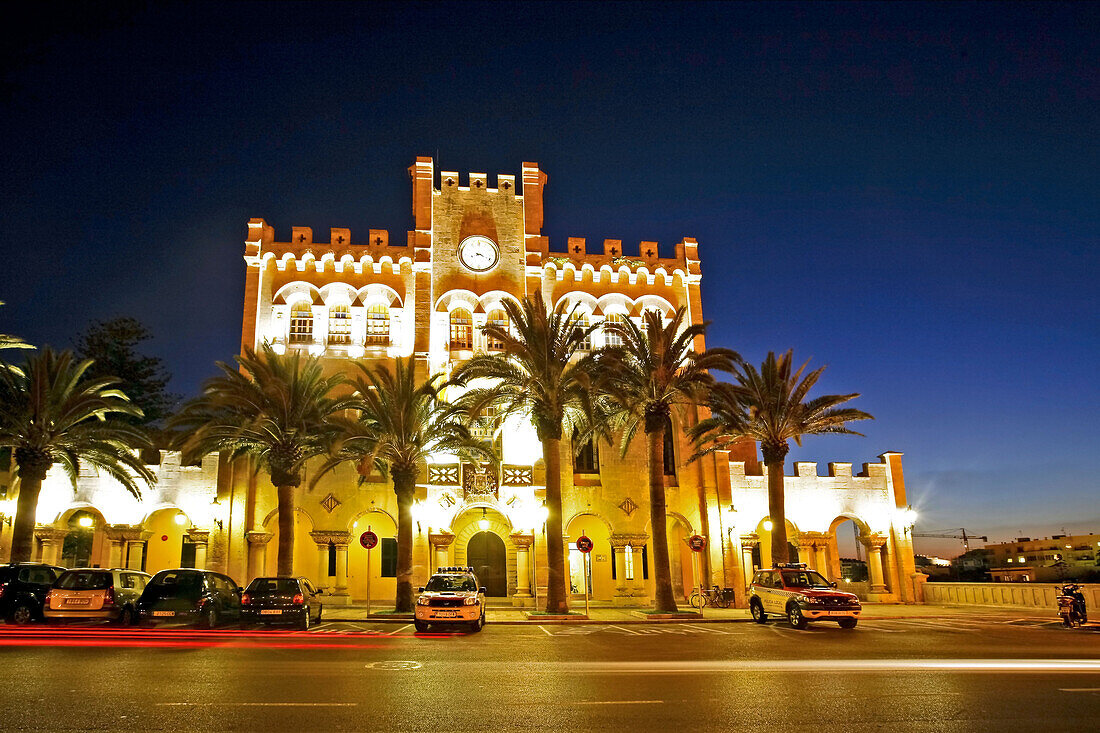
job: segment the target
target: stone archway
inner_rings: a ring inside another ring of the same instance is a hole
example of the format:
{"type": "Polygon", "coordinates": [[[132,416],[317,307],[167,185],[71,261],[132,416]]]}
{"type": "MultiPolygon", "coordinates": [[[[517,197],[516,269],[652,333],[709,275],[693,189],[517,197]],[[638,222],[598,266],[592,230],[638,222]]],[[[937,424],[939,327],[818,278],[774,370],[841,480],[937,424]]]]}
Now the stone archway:
{"type": "Polygon", "coordinates": [[[507,597],[507,552],[504,541],[495,533],[488,531],[479,531],[471,537],[467,545],[466,563],[473,568],[481,586],[486,587],[486,595],[490,597],[507,597]]]}

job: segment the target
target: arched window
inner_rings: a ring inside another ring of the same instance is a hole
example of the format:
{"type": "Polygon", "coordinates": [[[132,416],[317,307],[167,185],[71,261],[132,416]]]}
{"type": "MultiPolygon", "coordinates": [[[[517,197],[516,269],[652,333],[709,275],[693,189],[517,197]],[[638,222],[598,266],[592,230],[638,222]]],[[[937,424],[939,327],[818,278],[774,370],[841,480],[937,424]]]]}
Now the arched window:
{"type": "Polygon", "coordinates": [[[390,341],[390,320],[389,309],[386,305],[377,304],[368,308],[366,312],[366,326],[365,345],[386,346],[390,341]]]}
{"type": "Polygon", "coordinates": [[[351,339],[351,323],[350,310],[347,305],[337,305],[331,307],[329,311],[328,338],[328,343],[336,345],[349,344],[351,339]]]}
{"type": "Polygon", "coordinates": [[[464,309],[456,309],[450,313],[450,347],[452,350],[457,349],[472,349],[472,337],[473,333],[472,320],[470,312],[464,309]]]}
{"type": "MultiPolygon", "coordinates": [[[[574,455],[574,472],[592,474],[599,473],[599,455],[596,437],[591,437],[574,455]]],[[[574,451],[576,449],[576,444],[579,439],[577,430],[574,430],[572,439],[574,451]]]]}
{"type": "Polygon", "coordinates": [[[313,316],[311,304],[307,301],[299,301],[291,307],[289,341],[293,344],[310,343],[313,339],[313,316]]]}
{"type": "MultiPolygon", "coordinates": [[[[501,329],[507,329],[509,325],[508,317],[505,311],[501,310],[493,310],[488,314],[487,321],[487,325],[495,326],[501,329]]],[[[492,351],[498,351],[503,349],[504,345],[500,339],[489,337],[487,343],[487,348],[492,351]]]]}
{"type": "Polygon", "coordinates": [[[666,417],[665,424],[663,452],[664,472],[664,476],[676,476],[675,437],[671,420],[666,417]]]}
{"type": "MultiPolygon", "coordinates": [[[[580,329],[582,333],[588,329],[589,325],[589,320],[587,314],[580,312],[575,312],[570,324],[576,329],[580,329]]],[[[579,350],[591,350],[592,346],[591,337],[591,333],[587,332],[583,337],[578,346],[579,350]]]]}
{"type": "Polygon", "coordinates": [[[621,334],[614,330],[607,328],[608,325],[615,324],[623,324],[625,320],[624,316],[619,313],[611,313],[606,316],[604,324],[605,345],[612,347],[622,346],[623,342],[621,334]]]}

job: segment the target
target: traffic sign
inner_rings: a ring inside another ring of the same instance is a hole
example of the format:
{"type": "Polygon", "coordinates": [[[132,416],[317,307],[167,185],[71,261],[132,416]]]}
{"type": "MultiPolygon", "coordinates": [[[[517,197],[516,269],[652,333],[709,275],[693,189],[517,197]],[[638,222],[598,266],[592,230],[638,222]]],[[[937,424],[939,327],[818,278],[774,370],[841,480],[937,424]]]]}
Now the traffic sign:
{"type": "Polygon", "coordinates": [[[378,538],[377,534],[369,530],[362,533],[360,537],[360,544],[367,550],[373,549],[378,543],[378,538]]]}
{"type": "Polygon", "coordinates": [[[576,548],[581,552],[587,554],[591,552],[594,546],[592,540],[588,537],[584,535],[581,535],[576,542],[576,548]]]}
{"type": "Polygon", "coordinates": [[[690,549],[694,552],[702,552],[706,546],[706,538],[697,534],[688,538],[687,542],[690,549]]]}

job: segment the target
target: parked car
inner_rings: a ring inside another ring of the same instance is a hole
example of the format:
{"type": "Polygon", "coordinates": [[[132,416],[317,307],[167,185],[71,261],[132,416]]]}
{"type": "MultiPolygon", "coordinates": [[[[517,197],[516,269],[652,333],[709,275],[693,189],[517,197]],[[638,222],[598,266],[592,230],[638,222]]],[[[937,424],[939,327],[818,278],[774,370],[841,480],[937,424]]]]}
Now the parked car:
{"type": "Polygon", "coordinates": [[[148,574],[135,570],[117,569],[72,569],[64,572],[55,582],[46,597],[43,610],[44,617],[49,620],[82,619],[103,619],[120,623],[125,626],[131,625],[136,619],[136,604],[150,578],[148,574]]]}
{"type": "Polygon", "coordinates": [[[8,623],[21,625],[42,618],[43,603],[52,585],[66,569],[41,563],[20,563],[0,566],[0,613],[8,623]]]}
{"type": "Polygon", "coordinates": [[[424,632],[433,624],[466,624],[474,632],[480,631],[485,625],[485,598],[486,588],[479,586],[472,567],[440,567],[430,578],[426,586],[422,587],[415,606],[414,625],[417,632],[424,632]]]}
{"type": "Polygon", "coordinates": [[[842,629],[856,628],[862,605],[854,594],[836,590],[836,584],[827,580],[819,573],[810,569],[804,563],[789,563],[757,571],[749,587],[749,606],[753,619],[762,624],[767,622],[768,615],[772,614],[786,618],[794,628],[804,629],[809,621],[824,620],[836,621],[842,629]]]}
{"type": "Polygon", "coordinates": [[[239,621],[241,588],[228,576],[211,571],[192,569],[176,569],[159,571],[149,581],[136,604],[139,620],[142,624],[149,625],[162,622],[194,624],[213,629],[220,624],[239,621]]]}
{"type": "Polygon", "coordinates": [[[263,577],[254,579],[245,590],[241,598],[241,628],[253,623],[285,623],[294,624],[307,631],[312,622],[320,622],[323,605],[319,596],[324,592],[315,588],[305,577],[263,577]]]}

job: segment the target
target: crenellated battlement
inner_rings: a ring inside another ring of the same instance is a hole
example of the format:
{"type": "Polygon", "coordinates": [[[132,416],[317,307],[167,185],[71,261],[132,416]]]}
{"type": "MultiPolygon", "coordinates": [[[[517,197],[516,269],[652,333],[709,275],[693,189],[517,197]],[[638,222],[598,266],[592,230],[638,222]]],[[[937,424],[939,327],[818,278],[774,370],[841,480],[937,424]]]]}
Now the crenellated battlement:
{"type": "Polygon", "coordinates": [[[557,279],[562,280],[570,270],[577,276],[587,271],[591,272],[594,280],[598,281],[607,275],[614,283],[625,277],[632,283],[642,276],[652,284],[659,275],[669,284],[677,276],[686,281],[698,281],[701,274],[697,240],[686,237],[676,244],[674,257],[660,258],[657,241],[642,241],[635,247],[624,247],[622,240],[605,238],[597,251],[589,251],[585,238],[571,236],[567,239],[565,252],[553,252],[549,250],[549,237],[527,237],[526,263],[530,275],[536,270],[554,270],[557,279]]]}
{"type": "Polygon", "coordinates": [[[403,244],[390,245],[388,229],[369,229],[366,241],[357,242],[353,240],[351,230],[346,228],[331,228],[328,242],[315,242],[312,227],[292,226],[290,241],[276,241],[273,227],[260,217],[249,221],[249,237],[246,241],[246,263],[259,266],[273,260],[280,271],[290,266],[302,271],[311,263],[319,271],[324,271],[327,262],[338,272],[347,267],[359,271],[363,266],[378,265],[387,261],[397,266],[404,261],[413,262],[412,231],[403,244]]]}
{"type": "Polygon", "coordinates": [[[432,190],[438,195],[450,190],[465,192],[476,191],[493,194],[503,194],[522,199],[522,195],[517,191],[515,175],[498,173],[495,178],[496,186],[491,186],[487,173],[471,172],[465,175],[465,185],[459,172],[451,171],[440,171],[440,186],[432,190]]]}

